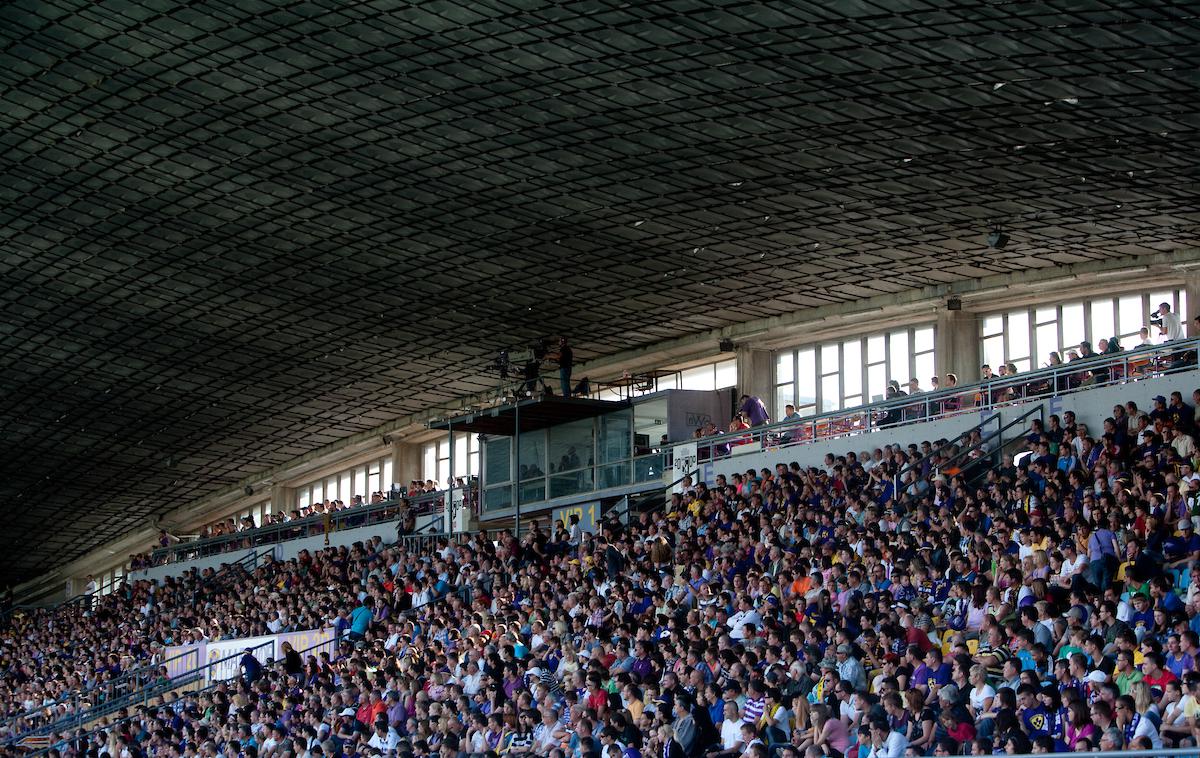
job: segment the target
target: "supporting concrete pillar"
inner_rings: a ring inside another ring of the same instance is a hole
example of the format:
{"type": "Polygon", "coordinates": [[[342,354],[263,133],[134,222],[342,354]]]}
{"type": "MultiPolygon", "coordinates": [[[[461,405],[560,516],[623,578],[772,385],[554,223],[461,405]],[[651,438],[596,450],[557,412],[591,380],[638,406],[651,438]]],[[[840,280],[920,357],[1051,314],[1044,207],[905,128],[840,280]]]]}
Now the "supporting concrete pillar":
{"type": "Polygon", "coordinates": [[[406,488],[411,481],[422,479],[422,444],[394,441],[391,446],[393,479],[406,488]]]}
{"type": "Polygon", "coordinates": [[[296,488],[277,483],[272,485],[271,492],[271,509],[273,513],[283,511],[281,512],[289,513],[298,506],[296,488]]]}
{"type": "MultiPolygon", "coordinates": [[[[1185,335],[1192,338],[1200,337],[1200,331],[1197,327],[1194,318],[1200,315],[1200,272],[1190,271],[1184,275],[1184,289],[1186,304],[1184,310],[1180,315],[1185,335]]],[[[1152,309],[1157,307],[1157,303],[1151,303],[1152,309]]]]}
{"type": "Polygon", "coordinates": [[[736,351],[737,365],[737,395],[745,394],[760,397],[773,419],[778,414],[775,405],[775,389],[774,358],[773,351],[740,347],[736,351]]]}
{"type": "Polygon", "coordinates": [[[943,378],[948,373],[956,374],[960,385],[978,381],[980,374],[979,370],[982,359],[981,342],[976,314],[968,311],[956,311],[942,310],[938,312],[935,333],[935,364],[938,375],[943,378]]]}

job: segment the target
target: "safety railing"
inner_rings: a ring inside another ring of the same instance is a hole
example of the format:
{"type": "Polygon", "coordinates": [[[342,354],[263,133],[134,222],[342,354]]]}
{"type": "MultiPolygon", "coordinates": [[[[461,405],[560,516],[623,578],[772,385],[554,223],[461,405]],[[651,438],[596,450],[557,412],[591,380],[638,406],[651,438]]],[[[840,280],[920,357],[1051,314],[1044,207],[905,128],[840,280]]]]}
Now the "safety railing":
{"type": "MultiPolygon", "coordinates": [[[[57,719],[69,718],[100,703],[106,703],[142,690],[151,683],[160,680],[162,670],[174,662],[190,657],[196,657],[196,651],[189,651],[164,660],[154,661],[122,672],[114,678],[98,682],[82,689],[66,694],[53,702],[0,720],[0,735],[24,734],[44,726],[57,719]]],[[[264,556],[274,551],[272,547],[264,551],[256,551],[230,564],[225,565],[197,585],[197,590],[223,579],[228,571],[239,568],[245,571],[252,571],[264,556]]],[[[93,603],[100,599],[90,595],[83,595],[86,605],[73,598],[49,610],[53,613],[70,612],[77,609],[82,613],[91,609],[93,603]]]]}
{"type": "Polygon", "coordinates": [[[947,453],[968,444],[971,437],[974,433],[979,432],[982,438],[984,427],[994,424],[999,428],[1000,424],[1000,419],[998,414],[987,417],[981,422],[967,428],[951,439],[901,466],[895,473],[893,477],[893,492],[900,492],[900,488],[904,475],[914,470],[920,475],[924,475],[933,460],[942,457],[947,453]]]}
{"type": "Polygon", "coordinates": [[[151,565],[161,565],[199,558],[267,544],[276,544],[306,537],[317,536],[343,530],[393,521],[410,511],[415,517],[442,512],[449,496],[448,491],[439,491],[409,498],[396,499],[374,504],[349,508],[331,513],[318,514],[284,523],[266,525],[232,534],[177,543],[152,551],[151,565]]]}
{"type": "MultiPolygon", "coordinates": [[[[154,687],[142,691],[140,698],[113,708],[94,709],[71,720],[62,720],[42,728],[28,731],[4,741],[0,741],[0,745],[14,744],[25,738],[53,733],[53,737],[46,737],[46,745],[25,754],[25,758],[33,758],[64,749],[68,743],[86,742],[94,737],[141,716],[135,713],[110,721],[83,732],[62,736],[63,731],[70,729],[79,730],[86,724],[94,723],[123,708],[131,708],[138,705],[148,705],[151,699],[178,691],[199,681],[210,680],[207,685],[196,690],[197,695],[216,688],[221,682],[211,680],[209,673],[213,667],[222,666],[246,654],[241,652],[201,666],[170,679],[157,682],[154,687]]],[[[474,595],[474,587],[470,584],[463,584],[423,603],[400,612],[396,617],[400,619],[422,612],[456,597],[469,605],[474,595]]],[[[322,641],[296,652],[302,658],[320,648],[330,645],[330,641],[322,641]]],[[[492,588],[490,579],[482,583],[483,592],[490,594],[492,588]]],[[[267,642],[250,648],[253,651],[275,643],[267,642]]]]}
{"type": "Polygon", "coordinates": [[[1004,407],[1017,403],[1067,395],[1077,392],[1195,369],[1200,340],[1180,340],[1169,344],[1100,355],[1005,377],[996,377],[968,385],[904,396],[842,410],[788,420],[666,445],[654,454],[658,470],[682,448],[688,451],[695,445],[698,460],[704,461],[729,457],[740,449],[779,448],[863,434],[885,429],[1004,407]]]}
{"type": "Polygon", "coordinates": [[[152,699],[183,688],[200,681],[210,681],[214,671],[245,655],[247,650],[252,654],[265,647],[274,646],[275,642],[271,641],[249,646],[243,651],[197,666],[174,677],[159,677],[136,689],[98,703],[81,702],[82,707],[75,712],[26,728],[5,736],[0,742],[4,746],[16,744],[29,737],[78,729],[89,723],[96,721],[121,710],[148,705],[152,699]]]}
{"type": "Polygon", "coordinates": [[[961,449],[953,456],[932,472],[932,476],[949,473],[954,476],[963,475],[968,484],[974,482],[989,469],[999,465],[1006,441],[1004,437],[1005,433],[1013,428],[1026,426],[1026,420],[1034,416],[1044,421],[1044,409],[1040,406],[1030,409],[1006,422],[997,429],[978,441],[961,449]]]}

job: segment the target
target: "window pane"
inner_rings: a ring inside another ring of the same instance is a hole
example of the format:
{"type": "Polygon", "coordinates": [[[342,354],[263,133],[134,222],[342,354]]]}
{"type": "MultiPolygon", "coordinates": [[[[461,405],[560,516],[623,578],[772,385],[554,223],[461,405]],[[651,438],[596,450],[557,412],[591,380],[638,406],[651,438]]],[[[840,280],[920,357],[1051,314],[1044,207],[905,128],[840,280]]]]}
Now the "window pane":
{"type": "Polygon", "coordinates": [[[489,485],[503,483],[510,481],[511,475],[510,464],[511,460],[511,438],[505,437],[490,437],[486,443],[486,451],[485,455],[487,468],[485,478],[489,485]]]}
{"type": "Polygon", "coordinates": [[[545,431],[535,431],[522,434],[519,439],[519,456],[517,460],[518,470],[518,475],[521,480],[542,477],[547,472],[545,431]]]}
{"type": "Polygon", "coordinates": [[[868,392],[871,402],[877,402],[883,400],[886,394],[886,385],[887,381],[886,366],[882,364],[868,366],[868,392]]]}
{"type": "MultiPolygon", "coordinates": [[[[593,465],[593,419],[582,420],[550,427],[548,450],[549,472],[570,471],[593,465]]],[[[522,435],[522,449],[526,436],[522,435]]],[[[521,462],[525,462],[524,453],[521,462]]]]}
{"type": "Polygon", "coordinates": [[[1008,348],[1006,357],[1013,360],[1028,357],[1030,353],[1028,311],[1014,311],[1008,315],[1008,348]]]}
{"type": "Polygon", "coordinates": [[[318,503],[323,502],[326,496],[324,490],[323,482],[317,482],[312,487],[312,503],[318,503]]]}
{"type": "Polygon", "coordinates": [[[904,384],[911,378],[910,361],[909,338],[907,330],[892,332],[889,336],[889,378],[904,384]]]}
{"type": "Polygon", "coordinates": [[[843,359],[845,368],[842,373],[843,377],[843,393],[848,396],[861,396],[862,390],[862,379],[861,340],[855,339],[843,343],[843,359]]]}
{"type": "Polygon", "coordinates": [[[794,371],[795,351],[787,351],[777,356],[776,367],[776,379],[777,383],[782,383],[794,381],[794,371]]]}
{"type": "Polygon", "coordinates": [[[714,369],[712,364],[706,365],[682,371],[681,389],[690,390],[710,391],[714,389],[714,369]]]}
{"type": "Polygon", "coordinates": [[[348,471],[340,475],[339,489],[341,500],[348,502],[353,499],[353,494],[351,484],[351,473],[348,471]]]}
{"type": "Polygon", "coordinates": [[[1058,351],[1060,347],[1058,343],[1058,332],[1057,323],[1051,323],[1037,326],[1036,339],[1037,342],[1035,359],[1040,367],[1049,364],[1049,353],[1058,351]]]}
{"type": "Polygon", "coordinates": [[[675,374],[672,374],[665,376],[657,378],[657,390],[678,389],[677,384],[677,378],[675,374]]]}
{"type": "Polygon", "coordinates": [[[326,497],[331,500],[341,499],[339,494],[338,485],[338,478],[336,476],[326,479],[326,497]]]}
{"type": "Polygon", "coordinates": [[[916,368],[916,375],[921,381],[922,386],[927,390],[931,389],[931,385],[929,381],[935,374],[935,364],[934,355],[931,351],[916,356],[915,360],[916,368]]]}
{"type": "MultiPolygon", "coordinates": [[[[390,490],[391,486],[396,481],[393,477],[393,466],[391,458],[385,458],[383,464],[383,485],[384,489],[390,490]]],[[[347,488],[344,498],[349,496],[349,491],[347,488]]]]}
{"type": "Polygon", "coordinates": [[[1003,333],[1003,323],[1002,316],[998,314],[985,317],[982,322],[983,336],[990,336],[1003,333]]]}
{"type": "Polygon", "coordinates": [[[1129,295],[1120,297],[1118,305],[1119,325],[1121,336],[1129,337],[1137,334],[1143,326],[1148,324],[1148,314],[1143,311],[1143,298],[1139,295],[1129,295]]]}
{"type": "Polygon", "coordinates": [[[608,463],[628,459],[632,454],[632,430],[633,418],[631,409],[615,412],[600,417],[600,425],[599,448],[601,462],[608,463]]]}
{"type": "Polygon", "coordinates": [[[1176,291],[1176,296],[1178,304],[1178,311],[1185,328],[1186,333],[1188,330],[1188,326],[1191,320],[1188,315],[1186,291],[1181,289],[1176,291]]]}
{"type": "Polygon", "coordinates": [[[1166,302],[1171,306],[1172,312],[1177,312],[1177,306],[1173,291],[1158,291],[1150,293],[1150,310],[1156,311],[1161,303],[1166,302]]]}
{"type": "Polygon", "coordinates": [[[838,410],[840,407],[839,375],[834,374],[822,377],[822,393],[821,404],[823,412],[838,410]]]}
{"type": "Polygon", "coordinates": [[[873,363],[886,361],[885,338],[883,335],[876,335],[867,338],[867,348],[868,362],[873,363]]]}
{"type": "Polygon", "coordinates": [[[1100,339],[1106,339],[1116,335],[1113,301],[1109,297],[1091,302],[1091,322],[1093,341],[1098,343],[1100,339]]]}
{"type": "Polygon", "coordinates": [[[1057,308],[1052,306],[1050,307],[1040,307],[1035,310],[1035,324],[1043,324],[1057,321],[1057,308]]]}
{"type": "Polygon", "coordinates": [[[1004,358],[1003,343],[1003,336],[994,336],[983,340],[983,351],[984,363],[992,367],[993,371],[997,371],[1004,358]]]}
{"type": "Polygon", "coordinates": [[[934,350],[934,327],[925,327],[914,329],[914,353],[920,353],[934,350]]]}
{"type": "Polygon", "coordinates": [[[736,359],[731,360],[723,361],[716,364],[715,373],[715,381],[716,389],[722,389],[728,387],[736,386],[736,374],[737,368],[736,359]]]}
{"type": "Polygon", "coordinates": [[[785,406],[790,403],[795,404],[795,387],[794,383],[777,385],[776,398],[777,406],[774,418],[777,420],[782,419],[786,415],[785,406]]]}
{"type": "Polygon", "coordinates": [[[862,395],[848,395],[843,400],[843,408],[851,408],[863,405],[862,395]]]}
{"type": "Polygon", "coordinates": [[[1063,347],[1067,349],[1077,347],[1085,339],[1084,332],[1084,316],[1082,303],[1073,303],[1062,306],[1063,347]]]}
{"type": "Polygon", "coordinates": [[[467,447],[469,434],[459,433],[455,435],[454,446],[454,453],[455,457],[454,466],[455,472],[452,476],[462,476],[466,474],[467,447]]]}
{"type": "Polygon", "coordinates": [[[821,345],[821,364],[820,368],[822,375],[826,375],[835,373],[840,369],[840,365],[838,353],[838,344],[821,345]]]}
{"type": "MultiPolygon", "coordinates": [[[[421,479],[429,479],[434,475],[436,464],[436,443],[429,443],[423,446],[423,463],[421,475],[421,479]]],[[[363,479],[358,485],[360,490],[365,492],[365,469],[362,473],[363,479]]]]}
{"type": "Polygon", "coordinates": [[[816,405],[816,378],[815,351],[809,348],[797,351],[797,372],[796,399],[798,405],[816,405]]]}

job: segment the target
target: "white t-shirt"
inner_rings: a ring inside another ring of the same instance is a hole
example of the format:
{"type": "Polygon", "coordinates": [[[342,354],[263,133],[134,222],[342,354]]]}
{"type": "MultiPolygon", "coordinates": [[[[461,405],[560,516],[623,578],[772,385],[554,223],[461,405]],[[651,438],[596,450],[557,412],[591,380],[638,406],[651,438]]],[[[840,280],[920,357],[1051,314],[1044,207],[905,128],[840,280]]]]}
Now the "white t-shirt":
{"type": "Polygon", "coordinates": [[[982,687],[976,687],[972,688],[969,698],[972,707],[976,713],[984,711],[987,700],[994,698],[995,694],[994,688],[986,684],[982,687]]]}
{"type": "Polygon", "coordinates": [[[721,731],[722,750],[732,750],[741,742],[741,730],[742,722],[740,718],[732,721],[726,719],[722,724],[721,731]]]}

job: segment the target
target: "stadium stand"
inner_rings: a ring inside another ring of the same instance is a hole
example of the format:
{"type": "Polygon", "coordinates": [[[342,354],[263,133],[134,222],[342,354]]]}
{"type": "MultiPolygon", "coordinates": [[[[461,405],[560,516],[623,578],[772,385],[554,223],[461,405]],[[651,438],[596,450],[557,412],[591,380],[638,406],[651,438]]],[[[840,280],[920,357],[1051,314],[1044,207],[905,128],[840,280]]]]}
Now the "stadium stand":
{"type": "Polygon", "coordinates": [[[1024,432],[1003,449],[988,444],[983,424],[967,425],[954,439],[885,446],[874,455],[845,451],[814,467],[790,463],[785,446],[772,467],[692,484],[647,508],[607,514],[596,536],[533,524],[527,531],[372,540],[251,566],[231,565],[156,582],[134,581],[92,602],[14,617],[2,640],[10,673],[0,687],[8,745],[24,734],[44,734],[54,755],[501,755],[872,756],[1012,752],[1193,744],[1196,707],[1200,577],[1191,567],[1200,557],[1200,478],[1194,467],[1197,408],[1184,403],[1182,387],[1144,412],[1122,403],[1107,418],[1021,417],[1024,432]],[[337,641],[316,654],[289,652],[220,680],[170,676],[162,664],[169,645],[240,639],[329,626],[337,641]]]}

